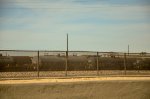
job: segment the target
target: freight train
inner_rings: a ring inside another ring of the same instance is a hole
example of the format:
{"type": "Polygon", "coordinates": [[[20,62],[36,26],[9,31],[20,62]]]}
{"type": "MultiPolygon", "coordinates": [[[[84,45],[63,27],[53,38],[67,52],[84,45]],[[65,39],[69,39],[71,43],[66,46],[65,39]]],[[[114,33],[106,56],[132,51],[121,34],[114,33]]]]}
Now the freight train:
{"type": "MultiPolygon", "coordinates": [[[[122,57],[99,57],[97,62],[97,57],[95,56],[69,56],[68,59],[68,68],[66,68],[70,71],[89,70],[96,70],[97,68],[97,63],[99,70],[122,70],[124,69],[124,65],[126,65],[126,69],[129,70],[138,70],[136,69],[145,70],[150,70],[150,58],[135,58],[131,57],[126,59],[126,63],[124,63],[124,58],[122,57]]],[[[39,62],[38,62],[38,58],[37,56],[33,57],[25,56],[0,56],[0,70],[1,72],[12,71],[36,71],[37,69],[37,63],[40,63],[39,64],[39,70],[42,71],[63,71],[65,70],[66,62],[66,57],[64,56],[40,56],[39,58],[39,62]]]]}

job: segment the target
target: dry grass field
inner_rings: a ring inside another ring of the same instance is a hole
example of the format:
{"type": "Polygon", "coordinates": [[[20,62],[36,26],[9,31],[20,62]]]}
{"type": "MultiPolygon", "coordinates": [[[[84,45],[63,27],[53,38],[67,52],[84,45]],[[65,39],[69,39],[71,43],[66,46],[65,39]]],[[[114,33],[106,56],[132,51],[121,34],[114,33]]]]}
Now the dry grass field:
{"type": "Polygon", "coordinates": [[[98,77],[96,78],[72,78],[56,79],[52,78],[46,79],[39,79],[21,80],[0,80],[0,99],[150,99],[150,77],[98,77]]]}

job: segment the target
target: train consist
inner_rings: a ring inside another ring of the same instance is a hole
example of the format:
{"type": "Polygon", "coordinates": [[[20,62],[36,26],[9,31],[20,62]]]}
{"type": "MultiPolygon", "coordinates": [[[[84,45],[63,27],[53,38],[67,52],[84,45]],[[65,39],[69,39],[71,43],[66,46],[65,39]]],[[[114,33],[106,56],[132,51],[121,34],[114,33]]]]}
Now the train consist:
{"type": "MultiPolygon", "coordinates": [[[[38,57],[20,56],[0,56],[0,70],[1,72],[12,71],[36,71],[37,69],[38,57]]],[[[68,59],[68,70],[72,71],[85,70],[96,70],[97,68],[97,57],[95,56],[69,56],[68,59]]],[[[65,70],[66,62],[66,57],[64,56],[52,56],[48,55],[46,56],[40,56],[39,59],[39,67],[40,71],[63,71],[65,70]]],[[[124,58],[122,57],[99,57],[98,60],[98,66],[99,70],[123,70],[124,68],[124,58]]],[[[150,58],[133,58],[130,57],[126,59],[126,63],[125,63],[127,70],[138,70],[136,69],[145,70],[150,70],[150,58]]]]}

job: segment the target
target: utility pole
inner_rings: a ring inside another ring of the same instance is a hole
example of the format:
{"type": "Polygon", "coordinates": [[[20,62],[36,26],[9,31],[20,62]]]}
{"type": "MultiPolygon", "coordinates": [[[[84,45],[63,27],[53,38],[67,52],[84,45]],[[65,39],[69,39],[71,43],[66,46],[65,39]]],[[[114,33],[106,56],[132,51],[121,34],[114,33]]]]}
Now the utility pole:
{"type": "Polygon", "coordinates": [[[68,33],[67,35],[67,53],[68,51],[68,33]]]}
{"type": "Polygon", "coordinates": [[[129,55],[129,44],[128,46],[128,57],[129,55]]]}
{"type": "Polygon", "coordinates": [[[124,72],[126,76],[126,71],[127,67],[126,66],[126,53],[124,53],[124,72]]]}
{"type": "Polygon", "coordinates": [[[37,75],[39,78],[39,50],[37,53],[38,58],[37,56],[37,75]]]}
{"type": "Polygon", "coordinates": [[[99,52],[97,52],[97,76],[99,76],[99,52]]]}
{"type": "Polygon", "coordinates": [[[68,64],[68,33],[67,36],[67,45],[66,58],[66,63],[65,72],[65,76],[67,76],[68,64]]]}

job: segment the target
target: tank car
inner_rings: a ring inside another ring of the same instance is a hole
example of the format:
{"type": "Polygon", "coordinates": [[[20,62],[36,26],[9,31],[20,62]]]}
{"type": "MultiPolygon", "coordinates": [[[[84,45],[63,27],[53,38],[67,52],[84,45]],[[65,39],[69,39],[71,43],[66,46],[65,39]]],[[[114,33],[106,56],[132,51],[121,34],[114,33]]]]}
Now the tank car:
{"type": "Polygon", "coordinates": [[[9,71],[13,68],[14,62],[12,57],[6,56],[0,56],[0,71],[9,71]]]}
{"type": "MultiPolygon", "coordinates": [[[[61,71],[65,70],[66,62],[66,57],[62,56],[40,56],[39,59],[40,70],[45,70],[43,71],[50,70],[57,70],[55,71],[59,70],[57,71],[61,70],[61,71]]],[[[69,56],[68,59],[68,70],[84,70],[86,68],[87,64],[87,58],[83,56],[69,56]]],[[[33,57],[32,60],[32,64],[35,70],[37,67],[38,58],[37,57],[33,57]]]]}
{"type": "Polygon", "coordinates": [[[31,57],[27,56],[12,56],[14,63],[14,68],[15,70],[13,71],[31,71],[32,70],[31,63],[32,65],[31,57]]]}
{"type": "MultiPolygon", "coordinates": [[[[54,71],[61,70],[65,70],[65,58],[64,57],[54,56],[40,56],[39,59],[39,68],[42,72],[42,70],[45,71],[51,70],[54,71]]],[[[37,67],[38,57],[36,56],[32,58],[32,64],[35,70],[37,67]]]]}
{"type": "Polygon", "coordinates": [[[3,71],[1,72],[6,71],[23,71],[32,70],[30,69],[31,65],[31,58],[27,56],[1,56],[0,59],[0,71],[3,71]]]}

